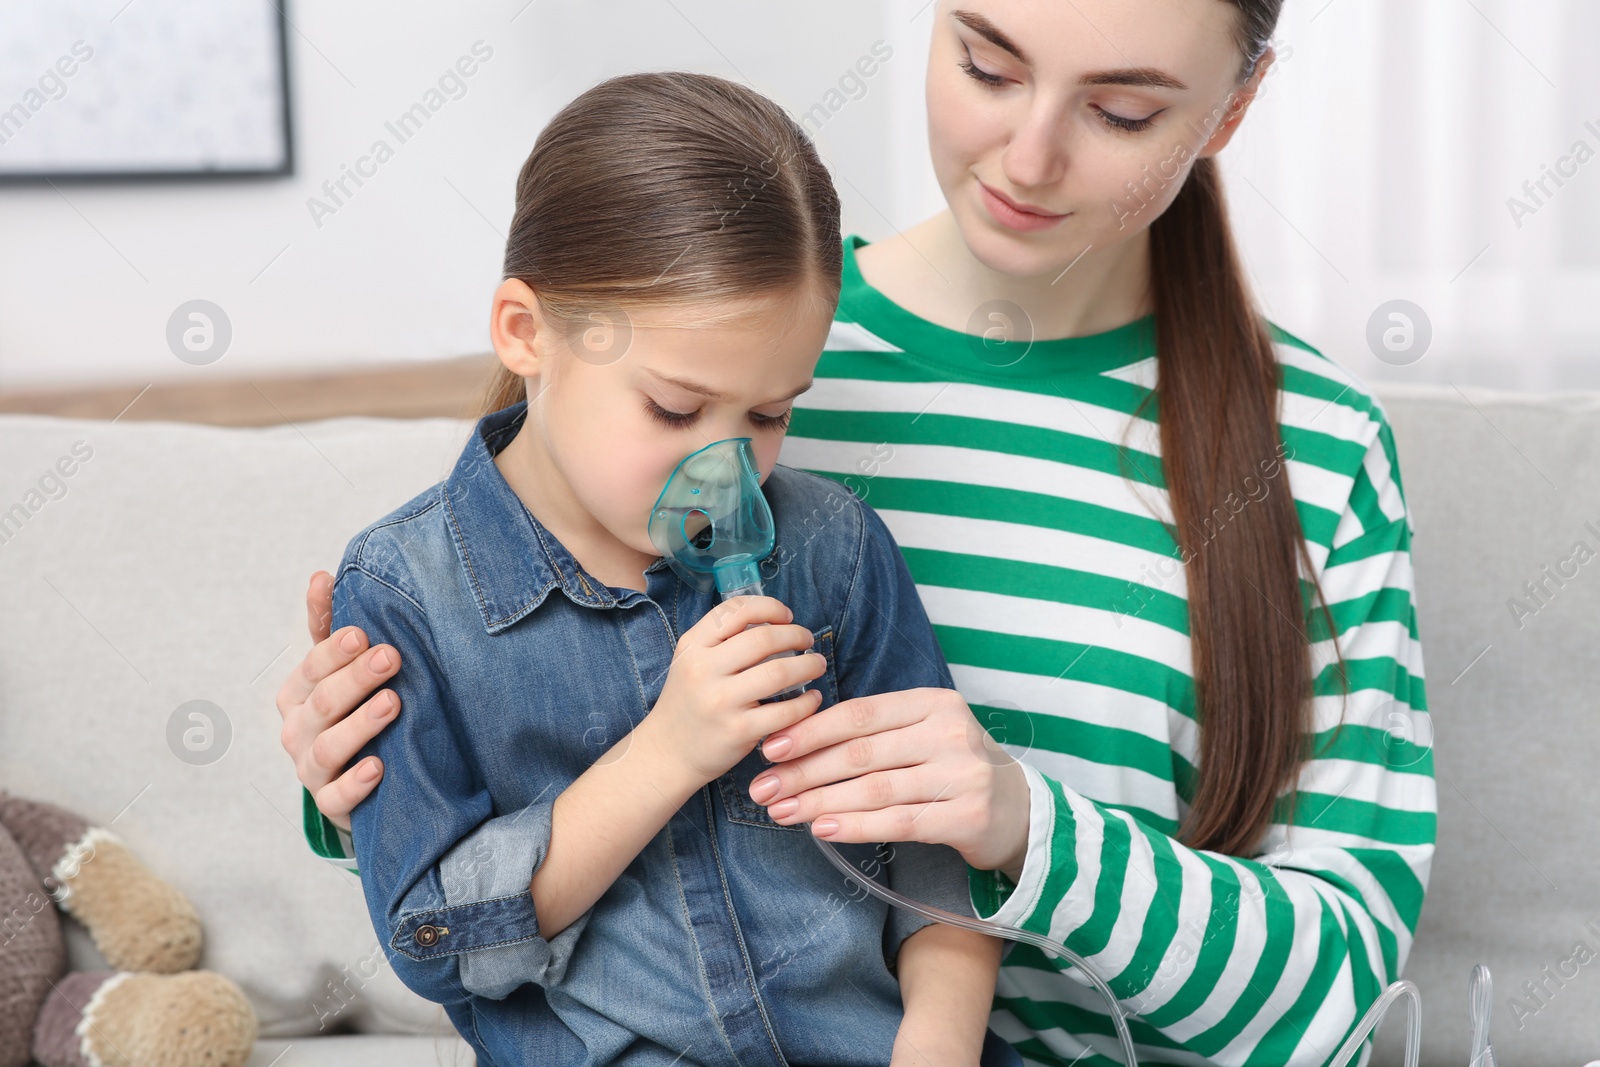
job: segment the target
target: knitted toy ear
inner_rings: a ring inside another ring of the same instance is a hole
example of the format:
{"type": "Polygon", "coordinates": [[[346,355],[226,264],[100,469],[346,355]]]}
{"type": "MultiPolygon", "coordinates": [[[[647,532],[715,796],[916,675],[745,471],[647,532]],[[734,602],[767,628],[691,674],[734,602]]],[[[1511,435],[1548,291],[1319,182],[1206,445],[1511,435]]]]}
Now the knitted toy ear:
{"type": "Polygon", "coordinates": [[[64,942],[54,906],[19,843],[0,825],[0,931],[0,1067],[24,1067],[30,1062],[29,1051],[34,1024],[52,984],[60,980],[65,968],[64,942]]]}
{"type": "Polygon", "coordinates": [[[242,1067],[254,1047],[259,1025],[247,998],[233,981],[212,972],[191,970],[202,949],[199,918],[189,900],[142,864],[117,836],[57,806],[0,792],[0,903],[13,909],[0,934],[0,1067],[24,1067],[32,1059],[46,1067],[242,1067]],[[65,956],[56,907],[80,920],[115,971],[65,972],[65,956]]]}
{"type": "Polygon", "coordinates": [[[76,972],[66,975],[46,999],[33,1034],[33,1055],[40,1067],[242,1067],[250,1057],[258,1032],[258,1023],[246,997],[233,981],[207,970],[168,975],[102,972],[76,972]]]}
{"type": "Polygon", "coordinates": [[[194,968],[202,948],[199,916],[187,898],[148,869],[115,834],[57,806],[0,792],[0,822],[20,844],[40,882],[48,886],[57,906],[82,922],[112,969],[172,973],[194,968]]]}

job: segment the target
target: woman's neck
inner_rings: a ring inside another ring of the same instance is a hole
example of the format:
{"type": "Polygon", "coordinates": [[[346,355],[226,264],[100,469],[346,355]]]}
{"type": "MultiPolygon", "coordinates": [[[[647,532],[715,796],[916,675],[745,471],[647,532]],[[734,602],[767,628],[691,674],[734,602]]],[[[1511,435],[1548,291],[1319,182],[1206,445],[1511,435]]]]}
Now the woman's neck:
{"type": "Polygon", "coordinates": [[[980,262],[965,242],[951,212],[947,209],[896,236],[871,243],[856,253],[864,281],[910,312],[946,328],[970,333],[970,313],[988,301],[1007,300],[1020,306],[1028,314],[1034,339],[1086,336],[1123,326],[1154,310],[1148,289],[1149,271],[1148,228],[1106,250],[1090,249],[1064,272],[1029,277],[1000,273],[980,262]]]}
{"type": "Polygon", "coordinates": [[[608,586],[645,591],[646,584],[643,571],[657,557],[644,555],[620,542],[585,509],[539,439],[532,415],[528,416],[512,440],[494,458],[495,465],[530,513],[570,552],[584,571],[608,586]]]}

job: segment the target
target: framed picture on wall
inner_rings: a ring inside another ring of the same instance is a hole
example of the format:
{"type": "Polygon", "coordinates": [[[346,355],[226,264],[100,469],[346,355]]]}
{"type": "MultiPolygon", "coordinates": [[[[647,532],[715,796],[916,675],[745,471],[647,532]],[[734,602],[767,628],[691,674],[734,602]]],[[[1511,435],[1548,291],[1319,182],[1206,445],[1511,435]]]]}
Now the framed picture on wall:
{"type": "Polygon", "coordinates": [[[288,176],[293,170],[287,67],[286,17],[274,0],[39,0],[0,5],[0,183],[56,180],[288,176]]]}

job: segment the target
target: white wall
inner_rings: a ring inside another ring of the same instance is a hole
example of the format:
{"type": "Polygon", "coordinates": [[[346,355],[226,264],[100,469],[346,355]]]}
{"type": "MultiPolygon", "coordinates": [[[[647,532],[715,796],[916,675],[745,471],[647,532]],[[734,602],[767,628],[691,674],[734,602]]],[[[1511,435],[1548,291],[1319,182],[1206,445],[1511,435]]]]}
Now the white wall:
{"type": "MultiPolygon", "coordinates": [[[[183,380],[487,351],[487,301],[497,281],[516,173],[548,115],[598,79],[629,70],[688,67],[747,81],[799,115],[821,100],[879,39],[895,54],[817,133],[844,202],[845,230],[876,239],[919,220],[943,205],[927,164],[922,85],[933,8],[927,0],[834,0],[786,6],[703,0],[372,2],[292,4],[290,58],[297,175],[287,180],[0,188],[0,386],[95,380],[183,380]],[[336,213],[315,221],[306,202],[389,133],[384,124],[409,107],[480,40],[494,54],[336,213]],[[188,366],[168,350],[166,321],[177,306],[197,298],[222,306],[234,329],[229,352],[210,366],[188,366]]],[[[1591,0],[1407,0],[1300,0],[1288,4],[1278,38],[1286,57],[1224,160],[1238,229],[1261,300],[1275,320],[1365,376],[1541,388],[1600,385],[1600,161],[1591,164],[1518,228],[1505,202],[1600,119],[1600,75],[1582,49],[1600,36],[1600,7],[1591,0]],[[1380,304],[1401,297],[1423,306],[1433,325],[1433,349],[1409,366],[1379,360],[1366,343],[1367,320],[1380,304]]]]}
{"type": "MultiPolygon", "coordinates": [[[[517,172],[549,115],[596,81],[629,70],[687,67],[749,81],[797,113],[815,104],[883,33],[877,6],[840,0],[770,10],[757,20],[748,4],[647,0],[591,5],[551,0],[456,0],[446,3],[360,2],[291,4],[290,65],[297,174],[290,180],[0,187],[0,386],[109,379],[133,381],[253,376],[284,370],[486,351],[488,303],[499,274],[517,172]],[[214,364],[194,367],[175,358],[166,343],[167,318],[180,303],[206,299],[223,308],[234,330],[229,350],[214,364]],[[400,144],[384,125],[417,101],[478,40],[493,53],[412,139],[400,144]],[[398,147],[335,213],[315,220],[306,202],[381,138],[398,147]]],[[[848,102],[820,131],[818,144],[836,165],[846,158],[870,161],[845,170],[862,197],[887,205],[894,174],[878,157],[887,81],[875,75],[862,99],[848,102]]],[[[851,206],[852,224],[878,233],[883,223],[858,200],[851,206]]]]}

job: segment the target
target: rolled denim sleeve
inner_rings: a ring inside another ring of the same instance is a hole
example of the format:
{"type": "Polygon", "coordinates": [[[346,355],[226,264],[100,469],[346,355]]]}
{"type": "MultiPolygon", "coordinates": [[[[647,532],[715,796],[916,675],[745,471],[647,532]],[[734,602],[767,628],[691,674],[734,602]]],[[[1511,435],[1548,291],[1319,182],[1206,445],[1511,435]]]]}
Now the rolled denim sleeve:
{"type": "Polygon", "coordinates": [[[386,769],[379,786],[352,813],[352,839],[369,913],[397,976],[417,994],[441,1004],[459,1001],[467,992],[499,1000],[527,981],[547,986],[559,981],[593,910],[586,912],[549,941],[540,935],[530,883],[550,844],[553,803],[559,790],[553,788],[519,809],[497,813],[462,730],[457,706],[423,609],[397,585],[351,562],[341,568],[333,595],[333,627],[361,626],[373,645],[387,643],[399,650],[403,665],[389,685],[400,696],[402,712],[350,762],[376,754],[386,769]]]}
{"type": "MultiPolygon", "coordinates": [[[[836,632],[835,665],[839,700],[922,687],[956,688],[901,551],[881,517],[868,505],[858,502],[861,525],[857,563],[836,632]]],[[[908,897],[960,915],[973,916],[967,864],[958,852],[949,845],[896,841],[885,871],[888,887],[908,897]]],[[[893,906],[884,934],[885,960],[893,967],[904,939],[934,921],[893,906]]]]}

